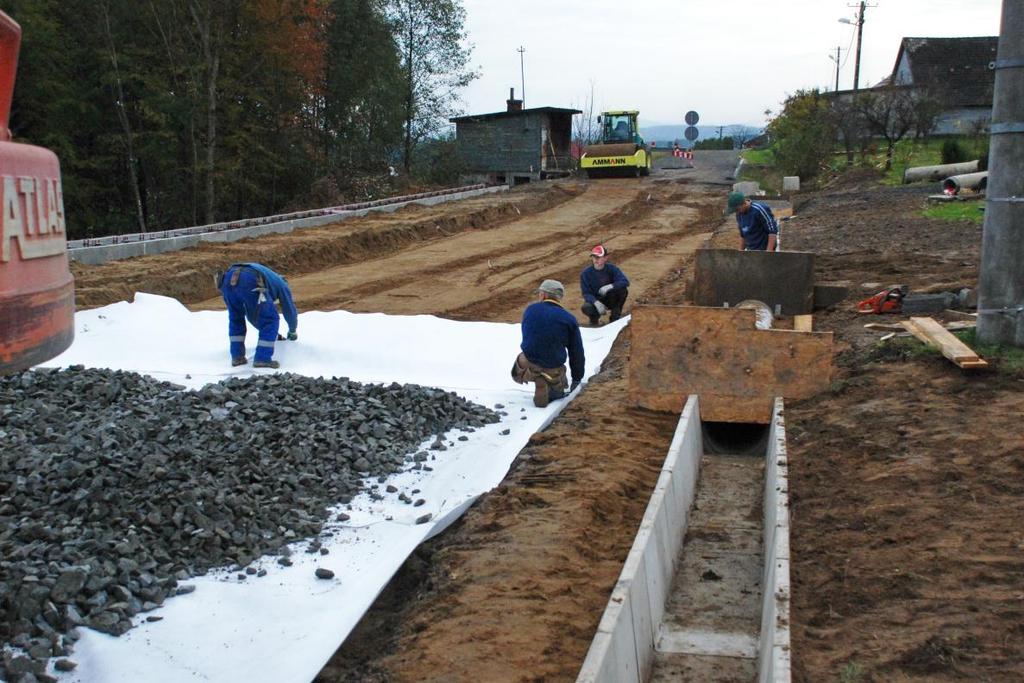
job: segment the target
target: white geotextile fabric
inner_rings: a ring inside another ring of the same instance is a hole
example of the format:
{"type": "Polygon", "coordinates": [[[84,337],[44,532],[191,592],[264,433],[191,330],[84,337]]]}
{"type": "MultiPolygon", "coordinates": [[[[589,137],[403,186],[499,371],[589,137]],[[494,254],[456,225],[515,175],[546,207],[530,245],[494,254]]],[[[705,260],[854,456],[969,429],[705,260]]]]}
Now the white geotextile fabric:
{"type": "MultiPolygon", "coordinates": [[[[427,504],[414,508],[390,496],[375,502],[364,493],[352,501],[348,522],[329,524],[335,535],[324,542],[328,556],[306,554],[304,542],[296,544],[291,568],[277,566],[275,555],[262,558],[254,564],[269,571],[266,577],[238,581],[235,571],[222,570],[187,582],[196,586],[194,593],[169,599],[162,608],[135,617],[136,628],[117,638],[83,628],[72,658],[79,663],[75,672],[59,675],[62,681],[176,683],[183,681],[305,682],[312,680],[415,547],[450,524],[480,495],[497,485],[531,435],[545,428],[573,397],[540,409],[532,406],[532,386],[516,386],[508,375],[520,341],[519,324],[456,322],[435,317],[321,312],[300,313],[297,342],[278,342],[274,357],[282,363],[279,371],[229,365],[226,312],[191,312],[174,299],[139,293],[133,303],[124,302],[75,314],[75,344],[46,367],[84,366],[128,370],[194,388],[230,377],[280,372],[327,377],[345,377],[362,382],[412,383],[442,388],[489,407],[501,402],[507,414],[500,422],[467,434],[469,441],[455,441],[428,463],[434,471],[405,471],[387,479],[401,490],[419,489],[427,504]],[[327,581],[314,578],[317,566],[332,570],[336,578],[327,581]],[[416,525],[415,519],[427,513],[434,515],[430,523],[416,525]],[[156,623],[145,622],[150,615],[164,618],[156,623]]],[[[587,379],[599,368],[627,319],[600,328],[583,330],[587,379]]],[[[256,332],[250,328],[246,339],[250,360],[255,347],[256,332]]]]}

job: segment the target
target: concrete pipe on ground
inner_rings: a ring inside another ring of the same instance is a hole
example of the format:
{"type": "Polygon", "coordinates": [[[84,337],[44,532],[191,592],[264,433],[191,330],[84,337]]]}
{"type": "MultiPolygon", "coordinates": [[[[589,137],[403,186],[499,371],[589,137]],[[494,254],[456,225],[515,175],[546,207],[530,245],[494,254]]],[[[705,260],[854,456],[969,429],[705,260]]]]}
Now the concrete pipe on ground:
{"type": "Polygon", "coordinates": [[[951,164],[916,167],[906,169],[903,176],[903,184],[922,181],[936,181],[948,177],[957,175],[974,173],[979,171],[980,163],[978,159],[973,161],[951,164]]]}
{"type": "Polygon", "coordinates": [[[958,194],[961,190],[968,189],[978,191],[984,191],[987,186],[988,171],[979,172],[950,176],[943,181],[943,191],[949,194],[958,194]]]}

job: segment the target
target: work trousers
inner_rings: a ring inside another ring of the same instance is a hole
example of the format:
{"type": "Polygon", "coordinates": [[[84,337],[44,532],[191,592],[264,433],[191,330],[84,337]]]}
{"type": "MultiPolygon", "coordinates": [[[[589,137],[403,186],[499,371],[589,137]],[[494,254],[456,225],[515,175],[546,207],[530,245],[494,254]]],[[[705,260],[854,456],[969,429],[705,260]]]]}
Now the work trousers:
{"type": "Polygon", "coordinates": [[[520,384],[534,383],[534,404],[538,407],[546,407],[550,401],[564,397],[568,384],[565,367],[551,368],[544,368],[528,360],[524,354],[520,353],[517,357],[511,371],[512,379],[520,384]]]}
{"type": "MultiPolygon", "coordinates": [[[[597,299],[609,309],[611,323],[617,320],[621,317],[623,307],[628,294],[628,288],[617,288],[609,291],[606,295],[597,297],[597,299]]],[[[598,324],[601,316],[594,305],[588,302],[583,305],[581,310],[587,315],[592,325],[598,324]]]]}
{"type": "Polygon", "coordinates": [[[246,319],[258,330],[258,339],[254,361],[259,362],[271,361],[274,351],[274,345],[278,335],[280,320],[278,311],[273,301],[267,297],[258,272],[253,269],[242,266],[231,267],[225,274],[221,290],[229,315],[229,344],[232,358],[245,358],[246,319]]]}

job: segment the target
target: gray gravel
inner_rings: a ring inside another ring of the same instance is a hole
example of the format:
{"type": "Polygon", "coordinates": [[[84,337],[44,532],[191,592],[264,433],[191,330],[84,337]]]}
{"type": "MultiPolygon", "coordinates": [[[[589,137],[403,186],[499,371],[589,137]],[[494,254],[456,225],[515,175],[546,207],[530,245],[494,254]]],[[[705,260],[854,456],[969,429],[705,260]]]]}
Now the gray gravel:
{"type": "Polygon", "coordinates": [[[444,391],[412,385],[367,385],[342,379],[320,380],[285,373],[230,380],[193,391],[132,373],[75,367],[62,371],[43,369],[0,378],[0,644],[20,648],[6,651],[0,664],[0,677],[15,682],[41,676],[47,659],[70,654],[79,624],[118,636],[131,627],[131,618],[193,588],[177,583],[217,567],[233,566],[236,572],[262,555],[281,551],[286,543],[317,536],[326,520],[326,506],[347,502],[367,486],[363,481],[409,468],[426,469],[420,444],[435,435],[433,450],[444,450],[441,435],[454,428],[469,431],[500,420],[496,412],[444,391]]]}

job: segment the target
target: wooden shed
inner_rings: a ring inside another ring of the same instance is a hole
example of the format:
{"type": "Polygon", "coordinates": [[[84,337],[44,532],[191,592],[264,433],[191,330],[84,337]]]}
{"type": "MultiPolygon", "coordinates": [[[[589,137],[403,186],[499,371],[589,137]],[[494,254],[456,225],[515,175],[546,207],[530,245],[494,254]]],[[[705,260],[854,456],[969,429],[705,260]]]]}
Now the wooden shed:
{"type": "Polygon", "coordinates": [[[571,151],[572,115],[582,113],[575,109],[548,107],[521,109],[521,100],[509,99],[506,111],[493,113],[463,116],[450,119],[456,126],[456,145],[465,181],[516,184],[565,175],[574,169],[571,151]]]}

